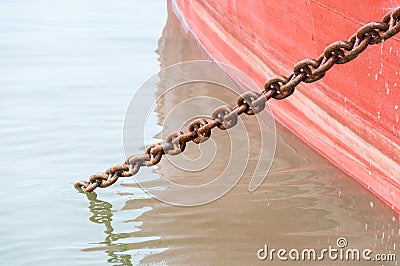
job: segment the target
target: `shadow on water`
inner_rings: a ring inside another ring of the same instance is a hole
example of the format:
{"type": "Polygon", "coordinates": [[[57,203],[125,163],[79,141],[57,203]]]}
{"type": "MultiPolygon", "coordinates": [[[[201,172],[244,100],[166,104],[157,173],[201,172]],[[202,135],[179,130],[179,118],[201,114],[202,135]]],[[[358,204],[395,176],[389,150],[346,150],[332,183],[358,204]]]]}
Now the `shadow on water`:
{"type": "Polygon", "coordinates": [[[96,193],[86,193],[87,198],[89,201],[89,205],[88,207],[92,215],[89,219],[92,222],[98,224],[103,224],[105,228],[104,232],[106,235],[104,241],[98,243],[106,246],[116,248],[105,251],[108,256],[107,262],[116,265],[134,265],[131,263],[132,257],[130,254],[123,253],[129,250],[128,244],[124,243],[117,243],[117,241],[130,237],[129,233],[114,233],[114,229],[112,224],[113,218],[112,204],[108,202],[103,200],[99,200],[96,193]]]}

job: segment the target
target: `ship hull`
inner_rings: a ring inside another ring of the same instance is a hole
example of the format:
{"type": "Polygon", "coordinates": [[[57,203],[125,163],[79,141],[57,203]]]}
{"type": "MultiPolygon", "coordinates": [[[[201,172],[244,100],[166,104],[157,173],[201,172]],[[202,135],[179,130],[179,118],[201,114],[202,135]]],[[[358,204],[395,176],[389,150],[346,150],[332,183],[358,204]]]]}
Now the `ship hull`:
{"type": "MultiPolygon", "coordinates": [[[[381,44],[371,46],[354,60],[344,65],[335,65],[323,79],[311,84],[300,84],[293,95],[283,101],[271,100],[269,104],[277,120],[345,172],[357,180],[396,211],[400,211],[400,51],[400,39],[396,36],[381,44]]],[[[298,1],[294,4],[290,1],[243,1],[225,0],[219,1],[197,0],[174,0],[173,6],[184,27],[191,32],[211,57],[217,61],[235,66],[248,75],[262,88],[265,80],[277,75],[286,75],[292,72],[294,63],[306,58],[317,58],[327,45],[338,40],[345,40],[364,24],[373,21],[378,21],[394,6],[393,1],[339,1],[298,1]]]]}

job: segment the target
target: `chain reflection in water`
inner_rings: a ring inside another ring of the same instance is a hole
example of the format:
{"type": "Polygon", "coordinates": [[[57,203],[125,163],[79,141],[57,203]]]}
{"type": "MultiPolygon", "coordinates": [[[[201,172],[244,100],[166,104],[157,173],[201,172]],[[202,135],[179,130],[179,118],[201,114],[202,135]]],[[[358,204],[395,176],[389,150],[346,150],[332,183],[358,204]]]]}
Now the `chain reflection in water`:
{"type": "MultiPolygon", "coordinates": [[[[123,196],[118,198],[123,205],[121,206],[116,203],[114,205],[106,201],[98,199],[96,193],[87,193],[86,196],[89,201],[89,209],[92,215],[88,219],[95,224],[104,225],[104,229],[105,237],[103,241],[91,243],[97,246],[83,249],[82,252],[104,252],[108,257],[106,263],[113,265],[138,265],[146,258],[166,251],[169,248],[161,247],[151,247],[153,242],[159,240],[161,236],[152,235],[143,237],[141,228],[142,222],[136,220],[144,214],[144,213],[154,209],[148,206],[143,206],[139,208],[124,209],[128,199],[123,196]]],[[[164,263],[158,261],[151,263],[164,263]]],[[[125,192],[130,195],[132,193],[125,192]]],[[[93,264],[98,266],[98,263],[93,264]]],[[[139,198],[135,198],[137,201],[139,198]]],[[[135,194],[140,195],[140,193],[135,194]]]]}
{"type": "Polygon", "coordinates": [[[104,224],[106,236],[104,241],[98,244],[104,244],[108,247],[114,247],[106,251],[109,257],[110,258],[106,261],[115,265],[133,265],[131,261],[132,259],[131,255],[122,252],[129,250],[128,244],[122,243],[114,243],[117,241],[129,237],[129,233],[114,233],[114,229],[112,225],[112,219],[113,215],[112,210],[112,205],[108,202],[97,199],[97,194],[93,193],[86,193],[87,197],[89,201],[89,210],[93,215],[88,219],[92,222],[98,224],[104,224]]]}

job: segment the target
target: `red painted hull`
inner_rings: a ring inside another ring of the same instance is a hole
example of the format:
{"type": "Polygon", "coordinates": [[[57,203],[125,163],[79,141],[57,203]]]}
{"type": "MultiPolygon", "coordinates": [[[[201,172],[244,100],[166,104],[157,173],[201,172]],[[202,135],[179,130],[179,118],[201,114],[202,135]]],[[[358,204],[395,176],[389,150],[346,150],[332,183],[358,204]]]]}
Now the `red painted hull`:
{"type": "MultiPolygon", "coordinates": [[[[321,81],[311,84],[301,84],[292,96],[282,101],[269,101],[275,118],[345,172],[353,177],[400,213],[400,40],[400,36],[396,36],[384,43],[370,47],[357,58],[348,64],[334,66],[321,81]]],[[[262,87],[265,80],[278,74],[287,74],[291,72],[295,63],[305,58],[317,58],[328,44],[338,40],[345,40],[364,24],[371,21],[379,21],[390,9],[400,5],[399,1],[384,0],[344,1],[322,0],[283,1],[189,0],[177,0],[173,4],[176,12],[182,19],[183,24],[189,29],[208,53],[217,61],[233,65],[247,74],[262,87]]]]}

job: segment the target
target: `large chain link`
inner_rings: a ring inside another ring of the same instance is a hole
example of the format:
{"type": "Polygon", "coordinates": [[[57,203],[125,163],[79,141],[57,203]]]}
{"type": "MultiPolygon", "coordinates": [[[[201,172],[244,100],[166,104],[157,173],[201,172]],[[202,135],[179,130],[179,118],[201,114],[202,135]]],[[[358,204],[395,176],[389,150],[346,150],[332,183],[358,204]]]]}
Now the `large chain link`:
{"type": "Polygon", "coordinates": [[[191,141],[198,144],[207,140],[211,135],[211,131],[215,126],[222,130],[228,129],[236,125],[238,116],[245,112],[248,115],[253,115],[262,111],[265,107],[266,102],[271,98],[279,100],[283,99],[293,94],[296,86],[302,82],[309,83],[314,82],[324,77],[325,73],[336,64],[344,64],[354,59],[370,45],[377,44],[386,40],[400,32],[400,5],[384,16],[380,22],[372,22],[367,24],[362,27],[346,41],[338,41],[333,43],[326,47],[323,53],[316,59],[306,59],[299,62],[294,66],[294,70],[288,77],[282,76],[277,76],[266,81],[263,92],[259,93],[252,91],[248,91],[239,96],[236,106],[232,107],[226,105],[216,108],[213,112],[210,119],[197,119],[191,122],[186,133],[180,132],[174,132],[169,135],[164,142],[150,145],[143,154],[135,154],[126,159],[123,164],[113,166],[102,173],[98,173],[91,176],[88,181],[79,181],[75,183],[75,187],[80,188],[85,192],[91,192],[98,187],[103,188],[107,187],[115,183],[119,177],[129,177],[135,175],[142,166],[152,166],[158,164],[164,154],[175,155],[185,151],[186,143],[191,141]]]}

